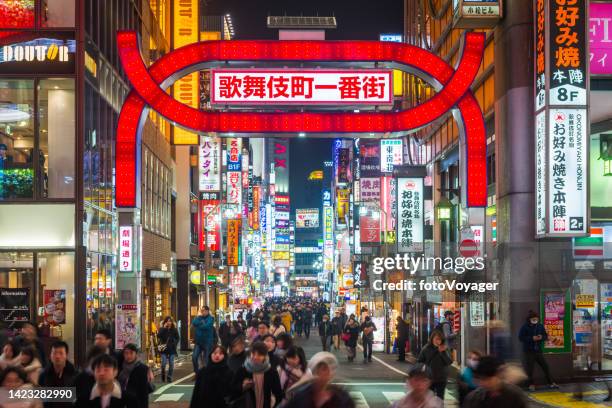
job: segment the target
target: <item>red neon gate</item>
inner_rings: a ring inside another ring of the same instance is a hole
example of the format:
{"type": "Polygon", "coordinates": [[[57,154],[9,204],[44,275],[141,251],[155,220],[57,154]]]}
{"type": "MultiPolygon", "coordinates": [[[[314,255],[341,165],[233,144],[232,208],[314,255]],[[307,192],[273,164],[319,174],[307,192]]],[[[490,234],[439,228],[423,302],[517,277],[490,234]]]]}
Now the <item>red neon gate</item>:
{"type": "Polygon", "coordinates": [[[486,136],[483,116],[478,103],[469,89],[481,65],[485,36],[481,33],[468,33],[465,37],[463,52],[457,70],[436,55],[417,47],[402,43],[363,41],[210,41],[188,45],[165,55],[148,68],[143,63],[138,46],[136,32],[124,31],[118,34],[119,53],[124,70],[134,88],[125,100],[119,119],[116,146],[116,207],[135,207],[137,200],[137,168],[140,133],[148,105],[175,125],[197,132],[242,133],[279,133],[283,132],[338,133],[357,133],[415,131],[439,118],[454,107],[458,107],[466,148],[466,195],[468,207],[486,206],[486,136]],[[321,113],[205,112],[180,103],[163,91],[182,76],[218,61],[305,61],[371,62],[390,61],[421,73],[441,85],[436,95],[421,105],[400,112],[348,113],[321,113]]]}

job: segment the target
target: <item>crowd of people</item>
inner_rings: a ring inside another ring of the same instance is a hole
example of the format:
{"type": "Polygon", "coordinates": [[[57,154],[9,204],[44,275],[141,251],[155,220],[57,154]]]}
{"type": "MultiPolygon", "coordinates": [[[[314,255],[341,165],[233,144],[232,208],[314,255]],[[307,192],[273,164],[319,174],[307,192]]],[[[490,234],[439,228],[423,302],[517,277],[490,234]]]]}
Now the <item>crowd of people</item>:
{"type": "MultiPolygon", "coordinates": [[[[342,307],[335,308],[331,320],[329,306],[321,302],[269,299],[259,308],[239,313],[234,320],[230,314],[219,325],[205,305],[191,323],[194,343],[192,362],[196,376],[190,407],[233,408],[308,408],[355,407],[354,403],[346,390],[333,384],[339,363],[337,351],[344,350],[349,364],[355,360],[358,342],[362,345],[364,365],[372,361],[373,333],[378,329],[365,309],[358,315],[347,315],[342,307]],[[308,359],[297,338],[310,338],[311,329],[319,334],[322,350],[308,359]]],[[[76,402],[45,402],[44,407],[146,408],[154,388],[152,370],[139,359],[139,350],[136,344],[125,344],[121,351],[114,350],[111,332],[104,328],[97,330],[84,367],[77,368],[69,359],[70,350],[67,343],[59,340],[53,343],[47,356],[33,324],[25,322],[17,336],[5,339],[0,356],[0,385],[6,389],[31,389],[35,387],[76,387],[76,402]]],[[[469,351],[466,365],[456,380],[460,406],[472,408],[483,407],[527,407],[525,393],[517,386],[523,382],[533,386],[532,375],[535,363],[540,365],[551,387],[555,387],[541,349],[547,335],[536,313],[531,312],[518,336],[525,352],[526,370],[504,363],[499,357],[484,355],[477,350],[469,351]]],[[[442,407],[449,378],[450,366],[454,364],[453,348],[456,335],[448,321],[442,321],[432,332],[428,342],[420,351],[406,373],[407,395],[393,404],[393,408],[442,407]]],[[[172,317],[166,317],[159,328],[157,350],[161,358],[161,381],[171,383],[179,341],[179,334],[172,317]]],[[[405,361],[408,323],[398,317],[397,328],[398,361],[405,361]]],[[[0,401],[0,407],[16,407],[39,408],[43,404],[32,399],[18,404],[0,401]]]]}

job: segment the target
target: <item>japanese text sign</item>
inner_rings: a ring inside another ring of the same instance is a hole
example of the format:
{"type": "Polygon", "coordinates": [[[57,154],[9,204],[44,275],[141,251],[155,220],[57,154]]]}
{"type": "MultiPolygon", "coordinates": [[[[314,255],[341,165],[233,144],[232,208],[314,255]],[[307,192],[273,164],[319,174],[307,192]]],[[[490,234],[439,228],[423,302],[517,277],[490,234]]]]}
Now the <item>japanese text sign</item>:
{"type": "Polygon", "coordinates": [[[227,247],[227,266],[238,266],[239,262],[239,250],[240,230],[241,220],[229,219],[227,222],[227,247]]]}
{"type": "Polygon", "coordinates": [[[241,156],[242,140],[238,138],[231,138],[227,140],[227,171],[241,171],[241,156]]]}
{"type": "Polygon", "coordinates": [[[312,69],[298,70],[263,70],[259,69],[223,70],[212,69],[211,93],[213,104],[334,104],[350,104],[388,105],[393,103],[392,70],[316,70],[312,69]]]}
{"type": "Polygon", "coordinates": [[[133,226],[120,226],[119,230],[120,264],[120,272],[129,272],[133,271],[133,226]]]}
{"type": "Polygon", "coordinates": [[[403,165],[403,147],[401,139],[384,139],[380,141],[381,145],[380,150],[381,155],[381,159],[380,168],[381,172],[385,172],[389,173],[393,171],[393,165],[403,165]]]}
{"type": "Polygon", "coordinates": [[[221,168],[220,151],[220,144],[217,139],[208,137],[201,137],[200,141],[198,158],[199,180],[199,191],[201,192],[220,191],[220,172],[221,168]]]}
{"type": "Polygon", "coordinates": [[[612,3],[599,3],[591,2],[589,8],[590,68],[590,73],[598,75],[612,75],[612,3]]]}
{"type": "Polygon", "coordinates": [[[424,208],[424,182],[422,178],[398,178],[397,199],[398,210],[397,237],[398,252],[418,252],[423,251],[424,208]]]}
{"type": "Polygon", "coordinates": [[[227,177],[227,204],[241,204],[242,200],[242,184],[241,180],[242,174],[240,171],[229,171],[226,173],[227,177]]]}

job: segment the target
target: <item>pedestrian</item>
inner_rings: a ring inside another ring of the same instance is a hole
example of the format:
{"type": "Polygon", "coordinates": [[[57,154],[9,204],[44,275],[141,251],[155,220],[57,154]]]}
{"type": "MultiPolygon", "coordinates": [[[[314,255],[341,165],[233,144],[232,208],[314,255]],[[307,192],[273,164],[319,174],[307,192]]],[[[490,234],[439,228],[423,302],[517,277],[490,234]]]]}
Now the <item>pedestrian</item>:
{"type": "Polygon", "coordinates": [[[232,342],[230,349],[230,353],[227,359],[227,364],[233,374],[243,365],[245,360],[247,356],[245,349],[245,342],[243,337],[239,336],[232,342]]]}
{"type": "Polygon", "coordinates": [[[292,387],[293,395],[282,408],[309,408],[313,407],[322,408],[354,408],[355,404],[348,393],[344,389],[332,384],[338,366],[338,362],[335,356],[329,352],[318,352],[309,360],[308,365],[311,375],[304,375],[301,380],[292,387]]]}
{"type": "Polygon", "coordinates": [[[89,399],[90,393],[95,383],[93,368],[93,363],[96,358],[101,355],[106,354],[104,349],[98,346],[94,346],[88,350],[86,357],[87,364],[76,376],[74,381],[76,392],[76,399],[86,401],[89,399]]]}
{"type": "Polygon", "coordinates": [[[444,314],[444,319],[436,326],[435,330],[438,330],[442,332],[444,336],[444,341],[449,351],[452,361],[457,361],[456,348],[456,341],[458,337],[458,333],[454,333],[453,322],[455,313],[451,310],[446,310],[444,314]]]}
{"type": "Polygon", "coordinates": [[[249,326],[246,331],[246,340],[251,343],[256,338],[258,334],[258,330],[259,320],[255,318],[253,318],[250,323],[249,326]]]}
{"type": "Polygon", "coordinates": [[[270,332],[274,337],[278,337],[278,335],[282,333],[286,333],[287,331],[284,325],[281,320],[281,316],[277,315],[276,315],[273,320],[273,324],[270,328],[270,332]]]}
{"type": "Polygon", "coordinates": [[[106,353],[112,356],[117,360],[118,366],[122,366],[121,365],[123,361],[123,356],[121,352],[114,350],[112,346],[113,338],[111,333],[109,329],[98,329],[95,334],[94,339],[94,346],[98,346],[104,349],[106,353]]]}
{"type": "MultiPolygon", "coordinates": [[[[58,340],[51,345],[50,362],[42,371],[38,380],[40,387],[74,387],[77,371],[75,367],[68,359],[69,346],[66,342],[58,340]]],[[[69,402],[45,402],[43,405],[47,408],[67,408],[73,405],[69,402]]]]}
{"type": "Polygon", "coordinates": [[[447,367],[451,365],[452,363],[447,347],[444,342],[444,334],[438,330],[434,330],[430,336],[429,341],[421,351],[418,357],[417,362],[425,364],[431,371],[431,378],[432,380],[431,389],[440,399],[444,400],[445,390],[448,377],[448,372],[447,367]]]}
{"type": "Polygon", "coordinates": [[[406,386],[409,391],[406,396],[392,404],[390,408],[442,408],[444,405],[443,400],[436,396],[430,388],[432,383],[431,378],[431,373],[429,369],[425,364],[417,363],[409,370],[406,382],[406,386]]]}
{"type": "Polygon", "coordinates": [[[241,311],[238,315],[236,320],[232,322],[233,324],[236,323],[239,328],[240,333],[241,332],[244,332],[247,328],[247,323],[244,319],[241,311]]]}
{"type": "Polygon", "coordinates": [[[397,338],[396,336],[397,341],[398,357],[397,361],[401,362],[405,362],[406,347],[406,343],[408,339],[409,331],[409,326],[407,322],[399,315],[397,318],[396,331],[397,329],[397,338]]]}
{"type": "Polygon", "coordinates": [[[195,343],[194,350],[192,354],[192,360],[194,372],[199,371],[200,362],[200,358],[204,365],[207,360],[214,343],[215,330],[214,325],[214,319],[210,314],[210,310],[208,306],[203,306],[200,310],[199,315],[194,318],[192,322],[192,325],[195,330],[195,343]]]}
{"type": "Polygon", "coordinates": [[[118,369],[117,360],[108,354],[101,354],[94,359],[92,363],[93,374],[95,381],[90,393],[83,398],[77,398],[75,405],[76,408],[136,408],[140,406],[133,396],[122,391],[121,387],[116,380],[118,369]]]}
{"type": "Polygon", "coordinates": [[[298,346],[291,346],[287,351],[280,365],[280,381],[281,387],[285,395],[285,401],[290,399],[287,394],[288,390],[302,378],[306,374],[307,362],[303,348],[298,346]]]}
{"type": "Polygon", "coordinates": [[[233,374],[227,364],[227,356],[225,348],[216,344],[213,348],[206,366],[200,369],[197,374],[190,404],[190,408],[198,408],[202,407],[211,408],[223,408],[227,407],[230,390],[231,379],[233,374]]]}
{"type": "Polygon", "coordinates": [[[19,349],[17,343],[14,341],[9,341],[3,346],[2,353],[0,356],[0,370],[4,370],[7,366],[13,366],[18,364],[17,356],[19,355],[19,349]]]}
{"type": "Polygon", "coordinates": [[[362,338],[363,351],[364,359],[364,363],[371,362],[372,360],[372,352],[374,336],[374,331],[377,331],[376,325],[375,325],[370,316],[365,316],[364,321],[361,325],[360,329],[363,333],[362,338]]]}
{"type": "Polygon", "coordinates": [[[284,325],[286,333],[287,332],[291,332],[293,319],[292,316],[291,312],[287,309],[286,309],[281,313],[280,317],[281,315],[282,324],[284,325]]]}
{"type": "MultiPolygon", "coordinates": [[[[34,385],[28,381],[27,376],[23,369],[19,366],[9,366],[0,372],[0,385],[2,388],[5,395],[11,391],[24,391],[28,392],[34,389],[34,385]]],[[[38,400],[32,399],[18,399],[14,402],[2,402],[2,408],[41,408],[42,404],[38,400]]]]}
{"type": "Polygon", "coordinates": [[[311,327],[312,327],[313,319],[313,314],[312,309],[310,305],[308,305],[303,315],[303,320],[304,336],[308,339],[309,339],[311,327]]]}
{"type": "MultiPolygon", "coordinates": [[[[246,315],[246,320],[247,326],[250,326],[250,323],[253,317],[253,312],[252,308],[249,308],[246,315]]],[[[257,308],[255,312],[258,312],[258,310],[257,308]]]]}
{"type": "Polygon", "coordinates": [[[138,348],[135,344],[129,343],[123,349],[123,354],[124,360],[117,377],[119,383],[123,392],[132,396],[137,402],[138,408],[148,408],[149,393],[153,391],[148,379],[149,371],[148,366],[141,362],[138,358],[138,348]]]}
{"type": "Polygon", "coordinates": [[[540,366],[544,373],[548,384],[550,388],[558,388],[558,386],[552,379],[548,365],[544,357],[542,348],[544,343],[549,337],[543,325],[539,321],[539,315],[533,311],[530,311],[525,322],[519,332],[519,339],[523,345],[525,370],[528,377],[529,391],[535,391],[535,384],[533,380],[533,376],[534,364],[536,363],[540,366]]]}
{"type": "Polygon", "coordinates": [[[40,362],[46,364],[47,360],[45,350],[41,341],[38,334],[38,328],[31,322],[24,322],[21,327],[19,335],[15,337],[15,341],[17,345],[20,350],[27,346],[33,347],[40,362]]]}
{"type": "Polygon", "coordinates": [[[356,355],[357,342],[360,330],[360,326],[352,315],[349,319],[347,324],[344,329],[343,336],[345,343],[348,350],[348,361],[353,362],[356,355]]]}
{"type": "Polygon", "coordinates": [[[18,356],[18,360],[21,367],[26,374],[29,382],[38,387],[38,381],[42,365],[38,358],[37,353],[35,348],[31,346],[24,346],[21,350],[18,356]]]}
{"type": "Polygon", "coordinates": [[[276,349],[274,353],[278,358],[282,359],[289,348],[293,346],[293,339],[290,334],[286,333],[280,333],[276,338],[276,349]]]}
{"type": "Polygon", "coordinates": [[[243,366],[237,371],[232,380],[234,400],[234,405],[241,408],[255,407],[256,408],[271,408],[276,406],[283,400],[283,393],[281,388],[279,375],[277,370],[272,368],[269,361],[268,348],[263,342],[255,342],[251,347],[250,353],[243,366]]]}
{"type": "Polygon", "coordinates": [[[339,350],[340,346],[341,335],[343,332],[344,326],[339,309],[335,311],[335,316],[331,319],[332,331],[332,342],[335,350],[339,350]]]}
{"type": "Polygon", "coordinates": [[[158,344],[158,350],[160,354],[161,362],[161,374],[162,382],[166,382],[171,383],[174,369],[175,357],[177,354],[177,348],[179,340],[179,334],[172,317],[168,316],[163,319],[162,328],[157,332],[158,344]],[[166,366],[168,369],[166,372],[166,366]]]}
{"type": "Polygon", "coordinates": [[[298,337],[302,337],[303,327],[303,315],[304,311],[303,311],[301,306],[299,305],[298,305],[294,313],[294,317],[293,318],[295,323],[294,324],[296,332],[298,337]]]}
{"type": "Polygon", "coordinates": [[[225,320],[220,324],[218,332],[221,344],[225,349],[229,348],[231,342],[231,338],[230,334],[232,321],[231,320],[231,315],[225,315],[225,320]]]}
{"type": "Polygon", "coordinates": [[[281,362],[281,358],[275,354],[277,346],[276,341],[273,335],[269,334],[265,335],[261,341],[265,344],[268,350],[269,362],[273,369],[277,369],[281,362]]]}
{"type": "Polygon", "coordinates": [[[477,389],[468,394],[463,405],[464,408],[487,408],[491,407],[500,408],[524,408],[528,407],[528,402],[522,390],[516,386],[512,384],[505,383],[500,377],[501,362],[495,357],[491,356],[483,356],[480,360],[473,373],[476,381],[479,385],[477,389]]]}
{"type": "Polygon", "coordinates": [[[318,327],[319,333],[321,340],[323,351],[329,351],[330,346],[330,342],[332,334],[332,326],[328,315],[323,315],[322,320],[318,327]]]}
{"type": "Polygon", "coordinates": [[[462,370],[457,383],[458,387],[459,395],[459,400],[460,406],[463,405],[463,402],[468,394],[476,389],[477,385],[474,379],[474,371],[476,368],[482,355],[478,350],[471,350],[468,354],[468,358],[466,363],[466,367],[462,370]]]}

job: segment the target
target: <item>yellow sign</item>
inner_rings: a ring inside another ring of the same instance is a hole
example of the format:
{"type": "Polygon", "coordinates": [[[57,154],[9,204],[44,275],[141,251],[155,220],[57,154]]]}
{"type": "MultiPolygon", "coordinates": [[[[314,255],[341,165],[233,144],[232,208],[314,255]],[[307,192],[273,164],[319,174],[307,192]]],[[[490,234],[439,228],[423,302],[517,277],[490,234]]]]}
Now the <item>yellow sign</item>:
{"type": "Polygon", "coordinates": [[[338,187],[337,192],[337,202],[336,200],[338,223],[341,224],[345,224],[345,218],[349,213],[349,207],[350,189],[339,189],[338,187]]]}
{"type": "Polygon", "coordinates": [[[595,305],[595,299],[594,295],[584,294],[577,294],[576,297],[576,308],[593,308],[595,305]]]}
{"type": "Polygon", "coordinates": [[[221,32],[215,31],[205,31],[200,33],[200,41],[210,41],[221,40],[221,32]]]}
{"type": "Polygon", "coordinates": [[[232,266],[238,266],[239,260],[239,244],[240,232],[241,220],[231,219],[227,221],[227,238],[228,242],[227,255],[227,265],[232,266]]]}
{"type": "Polygon", "coordinates": [[[323,180],[324,175],[322,170],[316,170],[311,172],[308,178],[308,180],[323,180]]]}
{"type": "Polygon", "coordinates": [[[290,260],[290,253],[286,251],[275,251],[273,252],[272,253],[272,259],[275,260],[290,260]]]}
{"type": "MultiPolygon", "coordinates": [[[[173,48],[176,49],[199,41],[198,19],[199,15],[198,10],[198,4],[199,0],[174,0],[174,17],[173,48]]],[[[174,96],[178,101],[194,108],[199,108],[199,73],[195,72],[182,78],[173,86],[174,96]]],[[[181,128],[175,127],[174,134],[173,143],[180,145],[198,145],[199,141],[198,134],[187,131],[181,128]]]]}

